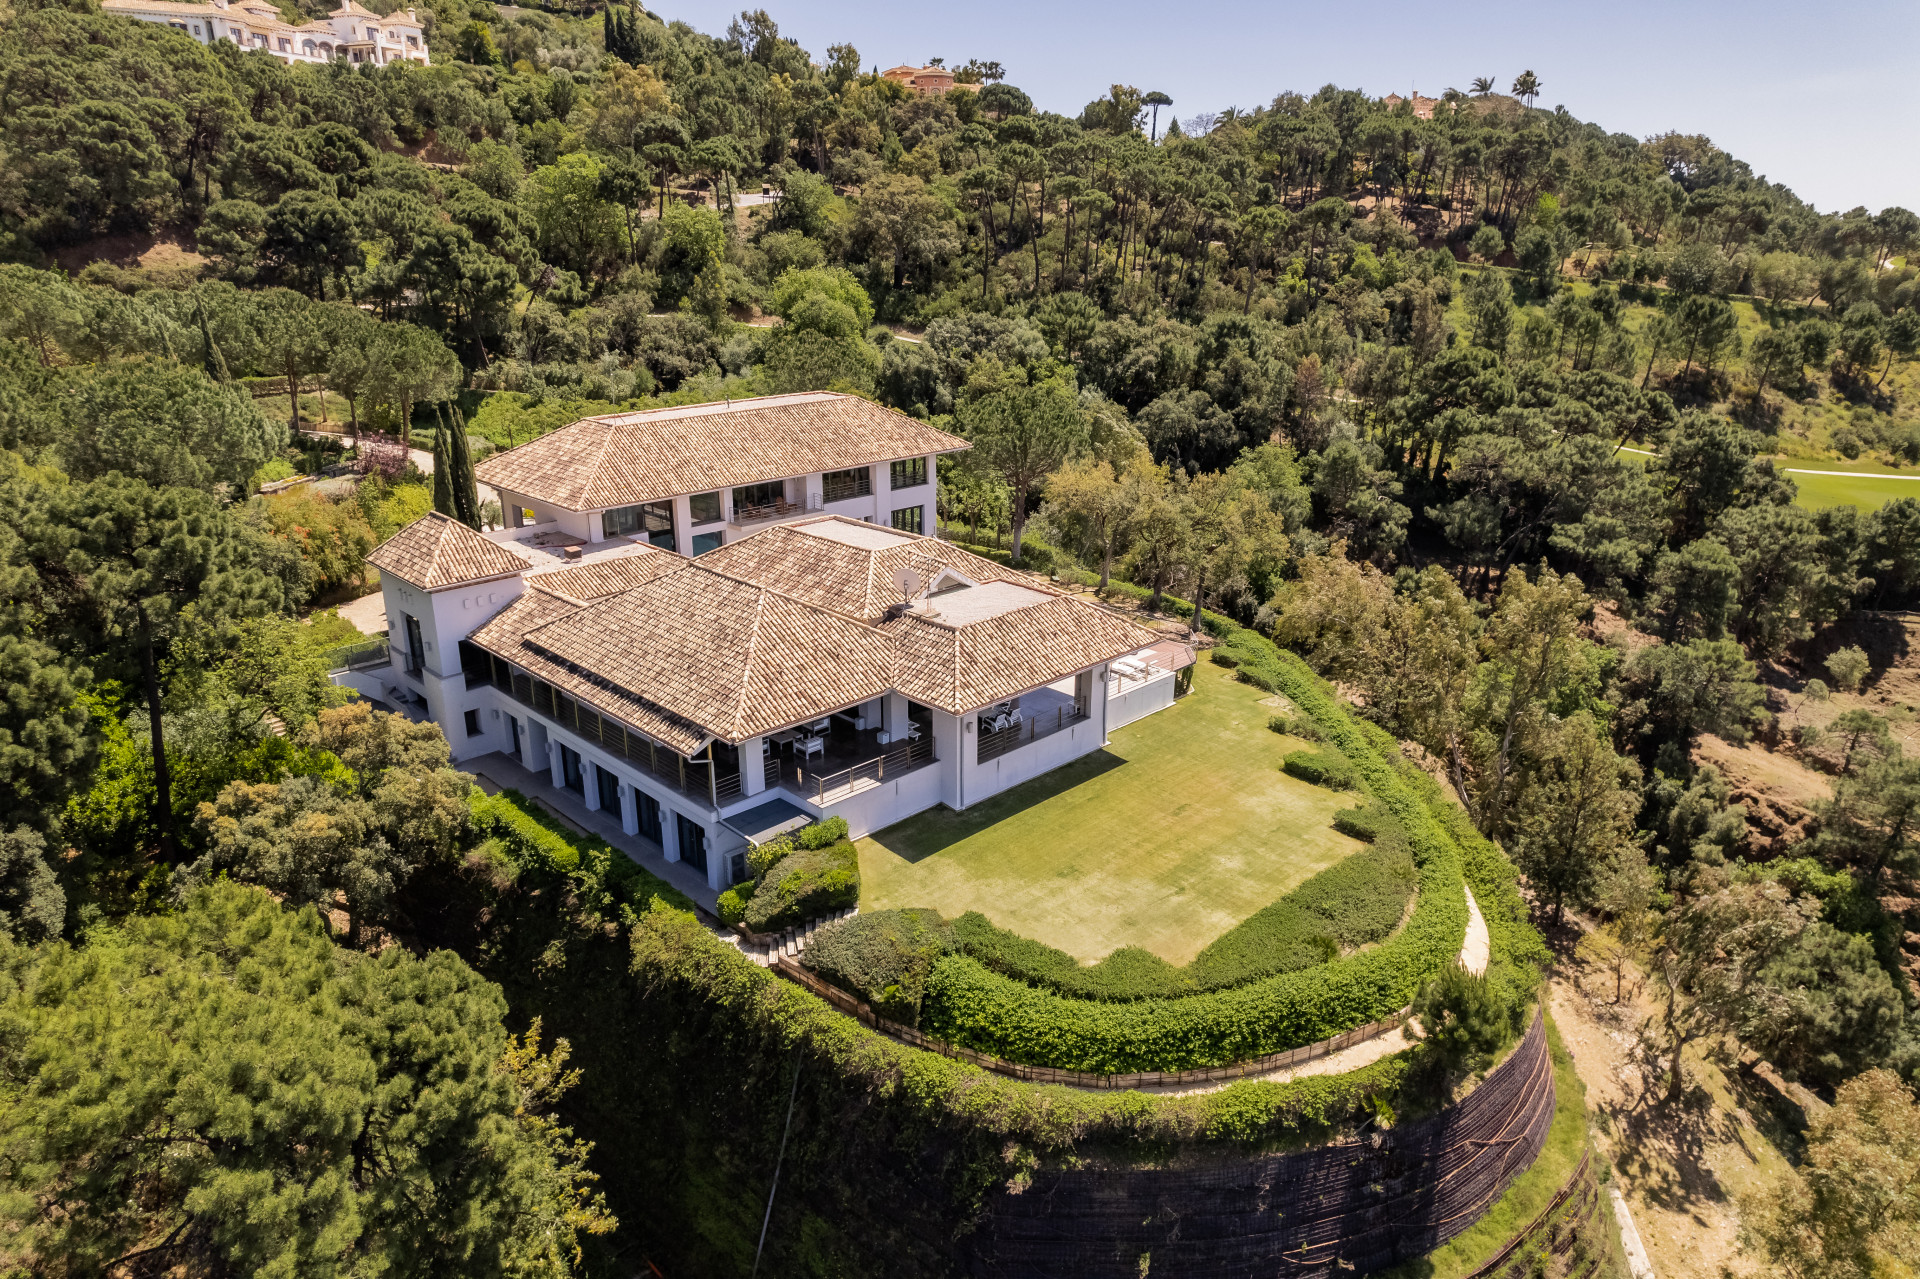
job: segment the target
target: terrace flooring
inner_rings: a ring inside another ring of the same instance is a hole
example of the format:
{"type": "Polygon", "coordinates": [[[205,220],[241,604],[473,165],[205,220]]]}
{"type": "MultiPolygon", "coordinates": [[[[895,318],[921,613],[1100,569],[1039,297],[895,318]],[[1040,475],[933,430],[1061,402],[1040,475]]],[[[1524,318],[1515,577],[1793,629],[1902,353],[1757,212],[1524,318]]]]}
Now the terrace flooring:
{"type": "Polygon", "coordinates": [[[949,918],[976,909],[996,923],[1093,963],[1121,946],[1140,946],[1177,965],[1189,962],[1207,943],[1317,872],[1361,849],[1360,843],[1331,829],[1332,815],[1358,798],[1312,786],[1281,773],[1281,758],[1308,743],[1269,732],[1264,693],[1205,663],[1196,670],[1194,692],[1174,705],[1112,733],[1110,746],[958,814],[938,807],[859,841],[863,910],[933,906],[949,918]]]}

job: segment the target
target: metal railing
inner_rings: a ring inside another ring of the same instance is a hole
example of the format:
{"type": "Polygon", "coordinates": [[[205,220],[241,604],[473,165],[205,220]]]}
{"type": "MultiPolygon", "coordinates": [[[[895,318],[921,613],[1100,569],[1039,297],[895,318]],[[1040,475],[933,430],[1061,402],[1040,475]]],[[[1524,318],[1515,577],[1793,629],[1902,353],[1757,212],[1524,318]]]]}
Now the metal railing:
{"type": "Polygon", "coordinates": [[[782,500],[770,503],[735,507],[732,522],[737,525],[741,525],[803,514],[810,508],[806,503],[782,500]]]}
{"type": "Polygon", "coordinates": [[[390,642],[384,638],[374,638],[336,647],[327,653],[327,669],[331,672],[362,670],[391,664],[390,642]]]}
{"type": "Polygon", "coordinates": [[[863,470],[851,476],[830,476],[823,478],[822,492],[823,502],[834,502],[872,496],[873,490],[870,471],[863,470]]]}
{"type": "Polygon", "coordinates": [[[933,761],[932,740],[924,737],[897,743],[881,755],[833,773],[809,775],[801,768],[795,767],[795,782],[803,793],[810,793],[815,802],[824,804],[828,795],[844,790],[851,795],[863,782],[878,785],[885,781],[889,773],[898,776],[933,761]]]}
{"type": "Polygon", "coordinates": [[[1049,736],[1089,717],[1087,713],[1075,707],[1068,715],[1069,706],[1060,705],[1053,716],[1044,715],[1029,716],[1002,729],[989,731],[983,727],[977,734],[977,763],[984,763],[1041,738],[1049,736]]]}

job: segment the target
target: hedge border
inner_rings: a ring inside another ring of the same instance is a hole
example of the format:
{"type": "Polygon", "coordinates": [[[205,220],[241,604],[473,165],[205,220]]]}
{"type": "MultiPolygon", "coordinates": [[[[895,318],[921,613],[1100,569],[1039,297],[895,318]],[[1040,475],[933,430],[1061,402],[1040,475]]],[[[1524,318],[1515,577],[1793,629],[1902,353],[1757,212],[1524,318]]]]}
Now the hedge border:
{"type": "Polygon", "coordinates": [[[649,871],[596,835],[575,833],[519,791],[509,788],[490,796],[475,790],[469,804],[476,825],[487,835],[499,840],[517,871],[573,883],[587,901],[598,906],[617,905],[642,913],[655,901],[693,913],[697,904],[680,890],[649,871]]]}
{"type": "MultiPolygon", "coordinates": [[[[1364,792],[1386,807],[1406,829],[1419,869],[1419,903],[1404,929],[1376,948],[1309,970],[1272,977],[1230,990],[1120,1004],[1065,997],[997,974],[966,956],[945,956],[936,965],[920,1020],[925,1034],[1017,1064],[1111,1074],[1221,1067],[1328,1039],[1361,1024],[1385,1019],[1408,1004],[1426,980],[1458,955],[1468,919],[1463,883],[1484,880],[1497,891],[1501,877],[1494,866],[1467,875],[1466,864],[1485,860],[1486,853],[1465,848],[1439,820],[1428,797],[1412,793],[1402,772],[1382,756],[1366,733],[1298,657],[1228,620],[1209,618],[1209,628],[1226,642],[1214,650],[1215,663],[1235,669],[1240,680],[1288,697],[1354,765],[1364,792]]],[[[1488,845],[1505,874],[1511,892],[1511,867],[1488,845]]]]}

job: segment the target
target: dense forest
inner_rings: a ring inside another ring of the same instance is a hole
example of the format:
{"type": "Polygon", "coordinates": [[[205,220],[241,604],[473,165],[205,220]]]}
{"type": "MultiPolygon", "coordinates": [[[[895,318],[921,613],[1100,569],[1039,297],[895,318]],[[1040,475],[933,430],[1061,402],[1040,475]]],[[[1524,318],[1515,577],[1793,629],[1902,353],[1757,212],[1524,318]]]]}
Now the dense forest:
{"type": "MultiPolygon", "coordinates": [[[[366,592],[371,547],[439,503],[400,446],[464,428],[478,456],[598,411],[808,389],[848,390],[957,431],[975,447],[939,477],[946,535],[1156,614],[1223,614],[1301,654],[1422,761],[1521,868],[1542,921],[1590,920],[1582,952],[1647,972],[1676,1099],[1688,1042],[1736,1041],[1843,1105],[1812,1134],[1809,1164],[1753,1221],[1755,1254],[1796,1275],[1861,1273],[1920,1224],[1910,1199],[1868,1212],[1846,1142],[1892,1150],[1910,1182],[1920,1011],[1906,940],[1920,921],[1920,765],[1900,745],[1909,705],[1807,718],[1886,673],[1873,625],[1920,596],[1920,501],[1812,506],[1783,459],[1893,468],[1919,462],[1920,218],[1901,208],[1821,213],[1696,134],[1633,138],[1540,106],[1538,78],[1395,105],[1337,86],[1179,119],[1165,95],[1116,84],[1072,118],[1038,111],[995,62],[967,61],[952,92],[925,96],[886,78],[850,43],[810,56],[758,10],[711,36],[633,6],[532,9],[448,0],[427,4],[433,67],[298,66],[61,0],[16,0],[0,17],[0,479],[13,518],[0,533],[0,1219],[0,1261],[25,1273],[552,1273],[621,1267],[645,1197],[601,1196],[567,1057],[488,974],[538,959],[485,936],[512,875],[437,731],[345,703],[325,673],[354,630],[323,607],[366,592]],[[1703,739],[1776,751],[1831,777],[1831,794],[1789,838],[1764,838],[1699,749],[1703,739]],[[357,483],[262,493],[261,486],[338,461],[357,483]]],[[[558,895],[539,910],[614,928],[628,905],[558,895]]],[[[281,0],[295,22],[329,6],[281,0]]]]}

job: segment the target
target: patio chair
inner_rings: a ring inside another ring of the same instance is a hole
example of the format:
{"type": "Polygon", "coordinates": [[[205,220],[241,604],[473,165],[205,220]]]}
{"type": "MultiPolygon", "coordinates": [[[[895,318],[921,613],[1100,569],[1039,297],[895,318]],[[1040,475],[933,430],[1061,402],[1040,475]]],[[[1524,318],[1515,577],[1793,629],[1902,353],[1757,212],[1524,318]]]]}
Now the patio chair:
{"type": "Polygon", "coordinates": [[[905,738],[909,741],[918,741],[921,737],[921,727],[917,722],[908,720],[905,731],[905,738]]]}
{"type": "Polygon", "coordinates": [[[810,758],[815,755],[824,755],[824,739],[819,736],[807,736],[800,741],[799,745],[804,758],[810,758]]]}

